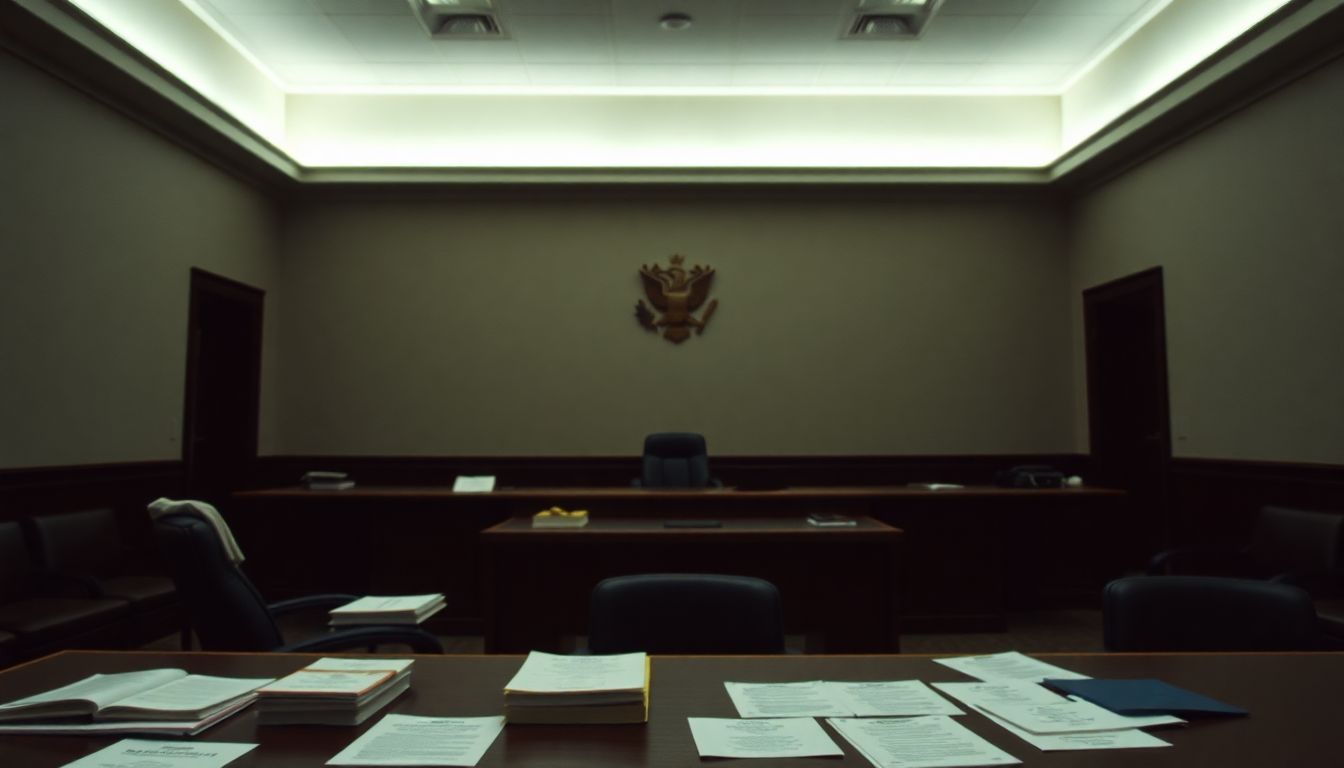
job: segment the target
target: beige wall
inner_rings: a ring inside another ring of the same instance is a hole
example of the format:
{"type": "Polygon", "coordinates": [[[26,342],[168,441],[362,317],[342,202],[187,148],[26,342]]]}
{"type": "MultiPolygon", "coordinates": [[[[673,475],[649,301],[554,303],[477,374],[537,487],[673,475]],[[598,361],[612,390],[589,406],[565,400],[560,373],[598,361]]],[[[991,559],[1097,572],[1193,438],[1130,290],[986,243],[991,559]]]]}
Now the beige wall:
{"type": "MultiPolygon", "coordinates": [[[[1164,273],[1173,449],[1176,456],[1344,464],[1344,156],[1343,61],[1336,61],[1171,149],[1079,200],[1071,220],[1071,293],[1074,301],[1075,359],[1081,360],[1081,290],[1159,264],[1164,273]]],[[[1087,450],[1081,364],[1074,369],[1080,395],[1075,419],[1079,450],[1087,450]]]]}
{"type": "Polygon", "coordinates": [[[703,430],[717,453],[852,454],[1044,452],[1086,450],[1079,294],[1085,288],[1158,264],[1165,270],[1174,449],[1179,456],[1344,463],[1344,355],[1340,351],[1344,177],[1344,114],[1334,107],[1344,82],[1344,63],[1311,75],[1084,196],[1067,219],[1046,201],[937,196],[837,199],[823,190],[782,198],[609,195],[327,201],[280,210],[257,192],[124,117],[4,55],[0,228],[0,468],[178,458],[189,268],[196,265],[268,290],[262,454],[630,454],[647,431],[703,430]],[[676,253],[717,268],[719,309],[706,334],[675,347],[637,328],[631,310],[641,295],[636,269],[676,253]]]}
{"type": "Polygon", "coordinates": [[[0,54],[0,93],[4,93],[0,139],[0,371],[0,468],[180,459],[189,271],[194,265],[268,290],[268,343],[263,449],[274,443],[271,389],[278,349],[275,344],[277,216],[268,201],[248,187],[146,129],[7,54],[0,54]]]}
{"type": "Polygon", "coordinates": [[[1035,202],[948,200],[836,201],[822,193],[784,200],[607,195],[570,201],[397,201],[310,204],[286,215],[280,342],[287,360],[280,407],[281,452],[331,454],[632,454],[649,431],[683,429],[705,432],[714,452],[727,454],[978,453],[1068,450],[1070,442],[1068,308],[1061,222],[1050,204],[1035,202]],[[676,253],[718,269],[713,295],[721,303],[705,334],[675,347],[638,327],[632,309],[642,295],[637,269],[676,253]]]}

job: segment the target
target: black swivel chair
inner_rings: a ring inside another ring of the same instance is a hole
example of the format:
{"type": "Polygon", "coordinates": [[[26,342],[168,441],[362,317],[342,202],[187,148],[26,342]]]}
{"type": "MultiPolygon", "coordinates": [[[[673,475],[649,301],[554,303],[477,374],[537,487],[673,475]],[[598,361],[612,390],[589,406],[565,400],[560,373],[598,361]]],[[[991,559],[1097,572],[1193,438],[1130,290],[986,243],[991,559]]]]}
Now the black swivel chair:
{"type": "Polygon", "coordinates": [[[1117,579],[1106,585],[1103,595],[1103,627],[1105,648],[1111,651],[1167,652],[1190,651],[1283,651],[1320,649],[1321,641],[1315,610],[1309,593],[1292,585],[1261,580],[1197,576],[1140,576],[1117,579]]]}
{"type": "Polygon", "coordinates": [[[1270,505],[1260,509],[1247,544],[1239,549],[1189,548],[1167,550],[1153,557],[1148,566],[1149,575],[1211,575],[1261,579],[1292,584],[1307,590],[1313,597],[1322,627],[1338,644],[1344,641],[1344,513],[1316,511],[1270,505]]]}
{"type": "Polygon", "coordinates": [[[274,616],[306,609],[316,610],[333,608],[355,599],[353,595],[313,595],[268,605],[238,566],[229,559],[214,528],[200,518],[184,514],[169,514],[154,520],[154,534],[163,558],[170,568],[179,594],[188,605],[193,627],[203,650],[238,652],[319,652],[365,648],[383,644],[405,644],[418,653],[443,653],[443,648],[435,637],[417,628],[385,626],[363,627],[336,631],[286,645],[274,616]]]}
{"type": "Polygon", "coordinates": [[[590,604],[588,648],[591,653],[624,653],[641,651],[658,654],[771,654],[785,652],[785,640],[780,593],[771,582],[753,577],[705,574],[639,574],[605,579],[592,589],[590,604]]]}
{"type": "Polygon", "coordinates": [[[721,487],[722,483],[710,475],[705,439],[698,433],[656,433],[646,436],[643,449],[641,477],[631,483],[637,487],[661,488],[666,487],[721,487]]]}

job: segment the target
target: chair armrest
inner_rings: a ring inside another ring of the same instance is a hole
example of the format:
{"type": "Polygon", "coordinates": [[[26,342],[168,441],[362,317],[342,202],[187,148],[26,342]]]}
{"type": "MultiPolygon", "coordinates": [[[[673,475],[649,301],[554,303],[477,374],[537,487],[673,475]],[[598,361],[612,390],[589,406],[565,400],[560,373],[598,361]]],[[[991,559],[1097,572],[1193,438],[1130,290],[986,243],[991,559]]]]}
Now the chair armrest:
{"type": "Polygon", "coordinates": [[[1146,571],[1148,575],[1165,575],[1182,574],[1215,575],[1250,577],[1255,576],[1254,562],[1246,552],[1237,550],[1185,548],[1166,550],[1155,555],[1150,559],[1146,571]]]}
{"type": "Polygon", "coordinates": [[[386,626],[372,626],[340,630],[282,646],[276,652],[322,652],[364,648],[382,644],[406,644],[416,653],[441,654],[445,651],[437,638],[421,629],[408,627],[386,626]]]}
{"type": "Polygon", "coordinates": [[[359,598],[355,595],[328,593],[304,596],[280,601],[268,605],[268,609],[275,616],[284,615],[306,610],[328,609],[347,604],[359,598]]]}

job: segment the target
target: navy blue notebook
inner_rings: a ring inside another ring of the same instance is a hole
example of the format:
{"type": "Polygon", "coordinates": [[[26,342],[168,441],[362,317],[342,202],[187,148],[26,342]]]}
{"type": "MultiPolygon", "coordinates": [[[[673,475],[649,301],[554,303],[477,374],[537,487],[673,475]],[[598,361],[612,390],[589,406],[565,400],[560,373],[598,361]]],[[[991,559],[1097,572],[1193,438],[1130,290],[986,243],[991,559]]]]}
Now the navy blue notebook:
{"type": "Polygon", "coordinates": [[[1155,714],[1196,715],[1203,714],[1248,715],[1246,710],[1210,698],[1154,679],[1045,679],[1043,684],[1062,693],[1075,696],[1122,715],[1146,715],[1155,714]]]}

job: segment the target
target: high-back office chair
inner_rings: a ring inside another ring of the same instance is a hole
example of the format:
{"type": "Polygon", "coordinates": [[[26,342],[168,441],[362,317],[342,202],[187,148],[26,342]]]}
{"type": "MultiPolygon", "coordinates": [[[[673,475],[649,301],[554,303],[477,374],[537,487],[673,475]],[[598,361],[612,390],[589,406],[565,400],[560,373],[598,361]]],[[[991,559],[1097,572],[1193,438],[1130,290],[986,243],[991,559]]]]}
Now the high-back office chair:
{"type": "Polygon", "coordinates": [[[1265,506],[1259,511],[1248,545],[1236,550],[1174,549],[1159,553],[1149,562],[1150,575],[1167,574],[1221,575],[1286,581],[1304,587],[1315,594],[1339,592],[1344,563],[1344,514],[1306,510],[1276,506],[1265,506]]]}
{"type": "Polygon", "coordinates": [[[720,482],[710,476],[705,439],[699,433],[656,433],[646,436],[643,449],[641,476],[632,484],[644,487],[700,487],[721,486],[720,482]]]}
{"type": "Polygon", "coordinates": [[[1103,597],[1103,627],[1105,648],[1112,651],[1273,651],[1310,650],[1322,647],[1316,614],[1308,592],[1288,584],[1260,580],[1196,576],[1141,576],[1118,579],[1105,586],[1103,597]]]}
{"type": "Polygon", "coordinates": [[[590,604],[588,648],[593,653],[641,652],[670,654],[762,654],[783,653],[785,645],[781,595],[770,581],[753,577],[727,575],[674,573],[629,575],[605,579],[592,589],[590,604]]]}
{"type": "Polygon", "coordinates": [[[330,609],[355,599],[354,595],[318,595],[294,599],[268,605],[247,577],[227,555],[215,529],[200,518],[185,514],[168,514],[154,520],[154,533],[163,557],[171,571],[179,592],[187,604],[194,629],[203,650],[243,652],[316,652],[369,647],[380,644],[406,644],[419,653],[443,653],[442,645],[432,635],[415,628],[382,626],[357,628],[337,631],[293,643],[286,644],[274,616],[305,609],[330,609]]]}

